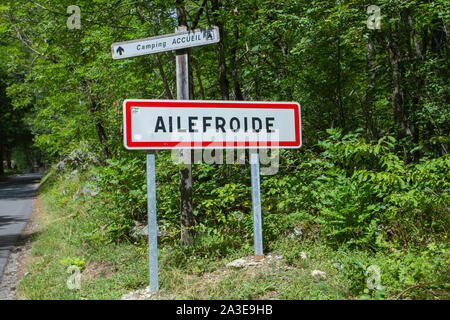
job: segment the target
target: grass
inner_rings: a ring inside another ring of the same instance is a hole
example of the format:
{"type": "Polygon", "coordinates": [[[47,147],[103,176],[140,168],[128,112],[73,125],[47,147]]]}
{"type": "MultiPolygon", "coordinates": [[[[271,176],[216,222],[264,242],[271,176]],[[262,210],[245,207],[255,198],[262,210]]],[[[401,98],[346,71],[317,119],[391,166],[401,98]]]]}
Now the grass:
{"type": "MultiPolygon", "coordinates": [[[[252,255],[252,243],[236,234],[211,233],[197,238],[193,245],[182,247],[172,241],[161,241],[159,248],[160,291],[157,298],[165,299],[368,299],[376,297],[395,299],[405,290],[401,298],[424,299],[449,299],[448,279],[445,275],[449,261],[448,250],[439,245],[428,255],[407,251],[368,252],[343,247],[335,248],[317,240],[299,239],[283,237],[266,244],[266,251],[273,255],[282,255],[282,259],[268,259],[260,266],[234,270],[225,266],[228,262],[241,257],[252,255]],[[374,264],[381,267],[381,283],[384,288],[381,293],[376,290],[366,290],[367,267],[374,264]],[[310,274],[314,270],[320,270],[326,273],[326,279],[317,280],[310,274]],[[439,285],[434,287],[428,283],[430,277],[439,277],[439,285]],[[306,259],[301,257],[306,253],[306,259]]],[[[50,172],[42,181],[39,195],[45,205],[44,213],[40,216],[41,232],[34,237],[28,272],[19,283],[19,296],[24,299],[120,299],[123,294],[146,287],[148,283],[148,250],[145,240],[108,243],[102,240],[101,228],[108,223],[102,215],[89,213],[90,197],[72,198],[75,193],[85,181],[85,176],[76,176],[70,179],[50,172]],[[66,284],[71,275],[66,271],[72,262],[81,268],[81,289],[71,291],[66,284]]]]}

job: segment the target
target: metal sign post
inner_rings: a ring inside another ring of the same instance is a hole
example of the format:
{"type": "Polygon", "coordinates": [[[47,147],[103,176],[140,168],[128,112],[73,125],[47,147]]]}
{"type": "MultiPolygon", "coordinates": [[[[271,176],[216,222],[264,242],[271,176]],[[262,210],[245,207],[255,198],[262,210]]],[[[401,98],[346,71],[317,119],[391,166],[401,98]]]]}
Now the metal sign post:
{"type": "Polygon", "coordinates": [[[255,260],[258,261],[262,260],[264,257],[263,251],[262,236],[262,230],[261,207],[260,187],[259,158],[259,153],[250,151],[251,180],[252,190],[252,206],[253,216],[254,248],[255,260]]]}
{"type": "Polygon", "coordinates": [[[150,291],[154,292],[159,290],[158,264],[157,233],[156,188],[156,182],[155,151],[147,151],[146,159],[147,161],[147,195],[148,217],[148,233],[149,255],[149,281],[150,285],[149,287],[150,291]]]}

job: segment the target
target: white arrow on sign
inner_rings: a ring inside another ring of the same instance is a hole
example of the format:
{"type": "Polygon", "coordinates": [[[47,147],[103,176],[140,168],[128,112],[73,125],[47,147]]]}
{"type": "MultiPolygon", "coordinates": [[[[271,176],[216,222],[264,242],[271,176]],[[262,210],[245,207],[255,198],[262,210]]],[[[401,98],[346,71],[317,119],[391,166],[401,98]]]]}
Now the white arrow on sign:
{"type": "Polygon", "coordinates": [[[178,50],[191,47],[206,45],[219,42],[220,40],[219,31],[218,27],[215,26],[203,29],[197,29],[147,38],[115,43],[111,44],[112,59],[120,59],[144,55],[167,51],[178,50]]]}

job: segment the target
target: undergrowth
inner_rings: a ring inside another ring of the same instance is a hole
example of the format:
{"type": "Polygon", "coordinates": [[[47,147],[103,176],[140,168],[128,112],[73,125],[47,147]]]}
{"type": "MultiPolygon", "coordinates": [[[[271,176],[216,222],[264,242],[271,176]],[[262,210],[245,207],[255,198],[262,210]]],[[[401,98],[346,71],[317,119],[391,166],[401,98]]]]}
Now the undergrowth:
{"type": "MultiPolygon", "coordinates": [[[[237,258],[251,255],[253,243],[249,170],[248,165],[194,165],[194,190],[195,240],[190,246],[180,246],[177,166],[171,163],[169,153],[159,152],[157,159],[157,206],[158,210],[160,281],[162,298],[224,299],[449,299],[448,201],[450,161],[448,157],[424,160],[407,166],[395,152],[395,139],[386,136],[375,143],[367,142],[357,134],[344,135],[338,130],[329,130],[329,137],[307,152],[281,151],[280,171],[277,175],[261,177],[264,242],[265,252],[283,256],[284,267],[271,269],[264,272],[245,270],[236,271],[225,268],[225,264],[237,258]],[[313,270],[325,271],[326,278],[319,281],[310,275],[313,270]]],[[[20,288],[27,299],[118,299],[122,294],[148,286],[147,238],[135,234],[135,225],[146,224],[146,201],[145,164],[143,154],[137,153],[133,157],[109,160],[107,166],[88,167],[84,170],[74,172],[70,167],[61,172],[52,169],[41,182],[40,197],[45,201],[47,210],[42,219],[45,226],[34,242],[29,273],[21,282],[20,288]],[[68,264],[80,266],[83,281],[79,290],[69,290],[66,284],[68,264]]]]}

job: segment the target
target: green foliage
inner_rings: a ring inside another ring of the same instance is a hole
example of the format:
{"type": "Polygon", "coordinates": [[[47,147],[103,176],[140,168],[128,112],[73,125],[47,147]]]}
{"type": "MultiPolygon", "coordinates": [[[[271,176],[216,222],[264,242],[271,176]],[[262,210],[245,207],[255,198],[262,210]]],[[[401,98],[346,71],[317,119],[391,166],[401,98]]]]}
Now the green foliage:
{"type": "MultiPolygon", "coordinates": [[[[375,32],[367,28],[366,2],[358,1],[343,2],[303,1],[255,2],[256,8],[243,1],[223,2],[201,8],[193,1],[184,1],[189,17],[198,15],[197,28],[219,23],[222,35],[220,45],[191,49],[193,72],[193,96],[205,99],[292,100],[301,102],[306,152],[282,151],[280,174],[262,178],[264,241],[269,243],[300,225],[304,237],[324,236],[333,243],[375,248],[390,242],[403,246],[411,241],[424,243],[445,233],[448,227],[448,157],[444,156],[448,149],[448,39],[442,32],[442,23],[448,16],[445,1],[436,1],[432,4],[378,1],[383,14],[381,29],[375,32]],[[393,88],[396,68],[393,56],[403,61],[398,88],[393,88]],[[404,93],[402,103],[397,103],[393,93],[399,90],[404,93]],[[430,33],[441,39],[433,41],[430,33]],[[373,53],[367,46],[373,43],[373,53]],[[326,130],[338,126],[343,129],[326,130]]],[[[172,97],[174,89],[173,53],[158,54],[158,61],[150,56],[119,60],[110,59],[109,44],[120,39],[131,39],[172,32],[177,23],[173,13],[173,2],[126,3],[116,6],[106,1],[87,2],[80,5],[83,16],[81,30],[70,30],[65,26],[68,1],[58,0],[51,6],[15,0],[6,2],[1,11],[0,36],[6,54],[1,56],[1,98],[7,110],[0,117],[13,119],[16,112],[19,126],[7,126],[9,131],[26,123],[34,135],[34,142],[54,160],[67,159],[74,169],[86,169],[92,163],[102,164],[97,173],[100,192],[91,214],[105,214],[111,222],[103,229],[110,240],[127,238],[135,221],[145,221],[145,169],[142,155],[123,150],[121,103],[125,97],[150,98],[172,97]],[[93,12],[104,12],[103,16],[92,16],[93,12]],[[105,166],[105,158],[113,159],[105,166]]],[[[224,232],[233,231],[247,239],[252,231],[248,166],[224,166],[220,168],[198,163],[194,168],[193,206],[196,225],[224,232]]],[[[167,152],[158,153],[158,207],[162,223],[170,226],[172,239],[176,239],[179,230],[177,166],[173,165],[167,152]]]]}
{"type": "Polygon", "coordinates": [[[449,295],[449,282],[450,278],[448,273],[449,257],[449,250],[447,245],[431,242],[426,247],[415,248],[405,251],[394,250],[390,258],[381,263],[380,266],[384,271],[382,274],[382,282],[386,284],[391,292],[393,288],[398,288],[396,294],[398,298],[426,299],[435,298],[448,299],[449,295]]]}
{"type": "Polygon", "coordinates": [[[208,216],[216,220],[218,225],[227,225],[233,228],[244,228],[246,227],[244,214],[242,208],[246,206],[248,210],[248,187],[242,184],[232,183],[228,183],[222,186],[215,188],[211,191],[209,199],[202,200],[198,208],[199,211],[203,211],[208,216]]]}
{"type": "Polygon", "coordinates": [[[397,250],[393,248],[385,249],[374,252],[342,246],[337,249],[333,249],[319,241],[301,241],[284,238],[276,243],[276,250],[286,258],[290,266],[303,270],[309,270],[318,269],[326,272],[328,278],[333,278],[332,283],[339,285],[341,291],[347,296],[352,296],[361,299],[381,300],[386,299],[448,299],[450,290],[449,281],[450,277],[447,270],[449,261],[449,250],[446,244],[431,243],[425,246],[397,250]],[[374,282],[369,278],[375,279],[374,274],[369,267],[379,270],[379,283],[374,282]],[[307,258],[301,256],[303,251],[307,258]],[[373,288],[368,286],[368,282],[372,284],[373,288]]]}
{"type": "MultiPolygon", "coordinates": [[[[344,289],[329,287],[324,283],[293,281],[286,290],[286,297],[300,298],[302,293],[313,298],[343,297],[345,289],[362,298],[380,299],[397,295],[410,287],[403,297],[431,298],[431,276],[441,283],[447,281],[442,277],[449,224],[449,86],[448,1],[377,1],[382,13],[381,30],[367,29],[367,1],[206,1],[207,6],[185,0],[189,28],[199,13],[196,28],[217,24],[221,31],[221,44],[189,49],[193,77],[192,96],[197,99],[297,101],[302,105],[303,149],[282,151],[278,175],[261,177],[262,211],[265,248],[276,248],[280,239],[292,240],[294,246],[284,254],[291,265],[307,267],[301,256],[304,242],[324,240],[333,246],[364,250],[350,257],[343,270],[344,289]],[[364,283],[368,265],[379,258],[363,254],[393,249],[397,250],[379,261],[387,289],[367,290],[364,283]],[[421,286],[428,288],[421,296],[421,286]]],[[[0,137],[1,165],[10,153],[22,170],[41,157],[38,147],[53,163],[65,159],[68,169],[51,178],[47,184],[55,206],[63,208],[67,226],[82,224],[83,228],[75,241],[85,241],[91,245],[127,242],[136,221],[146,222],[146,196],[145,163],[143,153],[123,150],[122,101],[126,98],[163,99],[175,96],[174,52],[119,60],[110,59],[111,42],[172,33],[177,24],[173,1],[144,1],[116,3],[104,0],[86,1],[79,4],[82,13],[81,30],[66,29],[68,0],[41,1],[9,0],[0,6],[0,137]],[[96,191],[96,196],[80,195],[83,186],[96,191]]],[[[158,222],[168,233],[160,243],[175,248],[172,256],[167,252],[167,264],[197,273],[209,270],[207,260],[249,251],[252,244],[252,225],[249,165],[193,165],[193,202],[196,238],[192,247],[179,247],[179,166],[172,163],[169,152],[161,151],[157,158],[157,196],[158,222]]],[[[251,297],[251,291],[267,292],[273,283],[266,281],[242,287],[241,297],[251,297]]],[[[132,278],[122,282],[134,287],[142,280],[132,278]]]]}
{"type": "MultiPolygon", "coordinates": [[[[398,140],[398,147],[408,155],[414,154],[415,162],[422,156],[438,156],[447,153],[449,130],[448,40],[445,23],[448,19],[448,3],[442,0],[426,3],[415,1],[376,1],[382,13],[381,30],[374,31],[367,27],[367,3],[361,0],[342,2],[310,1],[287,1],[275,2],[258,0],[251,4],[246,1],[220,1],[214,6],[186,0],[182,2],[187,9],[188,27],[203,27],[219,23],[221,31],[221,44],[190,49],[193,68],[193,97],[206,99],[298,101],[302,105],[305,141],[311,146],[324,137],[326,128],[338,126],[347,132],[365,127],[365,137],[377,140],[388,132],[398,140]],[[401,58],[400,88],[393,88],[393,55],[401,58]],[[399,90],[405,93],[401,105],[393,106],[393,94],[399,90]],[[373,43],[373,53],[367,48],[373,43]],[[403,116],[394,113],[398,110],[403,116]]],[[[177,21],[173,13],[175,2],[159,1],[115,4],[104,0],[79,3],[82,14],[81,29],[66,28],[68,0],[57,0],[38,4],[22,0],[7,0],[1,9],[0,38],[3,52],[0,63],[4,89],[12,104],[4,114],[9,118],[12,107],[19,113],[20,126],[13,127],[29,129],[34,136],[34,143],[55,160],[66,156],[82,141],[87,142],[102,160],[107,148],[117,159],[122,151],[121,104],[125,97],[146,98],[173,97],[175,75],[173,63],[175,53],[158,54],[159,62],[149,56],[118,60],[111,59],[109,47],[112,42],[174,32],[177,21]]]]}
{"type": "Polygon", "coordinates": [[[61,264],[69,266],[73,265],[78,267],[82,272],[85,267],[86,263],[84,259],[85,258],[78,258],[66,257],[58,261],[61,263],[61,264]]]}
{"type": "Polygon", "coordinates": [[[103,231],[107,234],[108,240],[113,241],[127,237],[136,221],[143,221],[146,217],[146,192],[145,169],[144,162],[139,159],[125,159],[117,160],[113,159],[108,161],[108,166],[98,168],[95,172],[96,179],[94,186],[98,187],[101,191],[95,199],[96,206],[91,209],[91,214],[102,214],[110,221],[103,231]]]}
{"type": "Polygon", "coordinates": [[[450,164],[448,157],[426,161],[422,164],[412,165],[405,167],[402,161],[393,153],[394,139],[389,137],[380,139],[377,144],[370,144],[355,135],[347,135],[338,142],[336,133],[321,145],[325,148],[323,155],[326,160],[332,162],[334,166],[317,178],[317,195],[315,208],[321,212],[322,230],[327,237],[356,244],[382,245],[386,237],[395,236],[403,244],[424,240],[424,235],[433,236],[444,234],[449,221],[446,215],[448,198],[449,182],[447,174],[450,164]],[[431,194],[436,199],[430,201],[431,194]]]}
{"type": "MultiPolygon", "coordinates": [[[[292,210],[278,212],[277,232],[278,237],[265,242],[265,254],[282,255],[282,264],[269,268],[233,271],[225,268],[225,264],[237,258],[253,255],[251,232],[237,229],[228,219],[225,223],[203,218],[196,226],[197,237],[190,246],[180,246],[177,233],[159,239],[161,293],[163,297],[224,299],[250,298],[311,299],[448,299],[450,290],[448,273],[449,251],[445,235],[436,241],[415,246],[410,243],[407,249],[395,247],[395,243],[386,243],[375,251],[352,248],[348,245],[330,246],[315,232],[318,222],[314,219],[308,220],[305,209],[296,213],[286,214],[292,210]],[[381,284],[372,290],[366,286],[370,274],[368,266],[379,266],[381,284]],[[325,280],[317,281],[310,275],[313,270],[323,270],[327,276],[325,280]],[[302,228],[293,230],[293,226],[302,228]]],[[[23,279],[20,286],[28,298],[41,299],[119,298],[123,294],[146,286],[148,269],[147,243],[139,241],[133,242],[115,240],[119,234],[105,231],[115,215],[98,209],[104,204],[96,203],[98,213],[86,206],[94,197],[99,201],[112,201],[105,192],[113,194],[113,188],[101,191],[96,196],[72,197],[80,187],[93,182],[101,176],[98,170],[81,172],[74,176],[52,170],[44,179],[40,191],[48,206],[43,217],[43,231],[36,237],[32,252],[33,261],[29,268],[30,274],[23,279]],[[64,284],[68,276],[62,265],[78,265],[82,271],[82,289],[75,292],[68,290],[64,284]],[[42,283],[52,284],[43,291],[42,283]]],[[[126,175],[117,167],[129,165],[142,174],[144,169],[138,160],[133,161],[121,159],[112,161],[113,174],[126,175]]],[[[279,194],[273,177],[265,177],[265,188],[273,187],[274,192],[267,198],[276,201],[275,195],[279,194]]],[[[225,186],[213,194],[220,195],[226,205],[230,205],[229,191],[234,187],[225,186]]],[[[159,212],[160,221],[169,222],[169,231],[176,226],[170,223],[171,219],[159,212]]],[[[166,166],[162,172],[172,172],[178,168],[166,166]]],[[[206,213],[200,211],[199,216],[208,217],[206,213]]],[[[129,176],[121,179],[133,179],[134,173],[129,176]]],[[[163,160],[166,155],[160,154],[159,161],[163,160]]],[[[211,174],[213,170],[201,168],[211,174]]],[[[439,165],[428,167],[436,169],[439,165]]],[[[301,173],[308,176],[305,170],[301,173]]],[[[289,152],[284,155],[289,158],[289,152]]]]}
{"type": "Polygon", "coordinates": [[[314,236],[318,226],[322,234],[333,243],[375,248],[384,247],[390,241],[402,246],[428,242],[444,236],[449,227],[448,208],[450,182],[447,174],[450,168],[450,158],[444,157],[428,160],[406,166],[395,152],[395,138],[387,136],[382,138],[376,143],[367,142],[360,134],[348,134],[343,136],[341,130],[329,130],[329,138],[319,143],[322,153],[316,157],[303,158],[296,167],[296,171],[288,175],[272,177],[263,182],[266,196],[265,207],[272,205],[278,209],[277,217],[282,219],[281,228],[278,233],[296,226],[302,226],[304,236],[314,236]]]}

